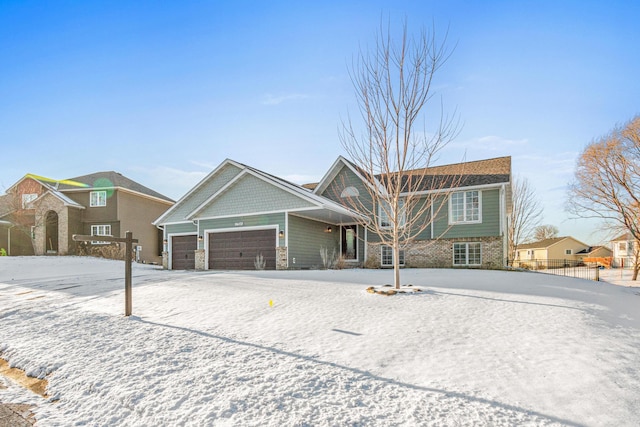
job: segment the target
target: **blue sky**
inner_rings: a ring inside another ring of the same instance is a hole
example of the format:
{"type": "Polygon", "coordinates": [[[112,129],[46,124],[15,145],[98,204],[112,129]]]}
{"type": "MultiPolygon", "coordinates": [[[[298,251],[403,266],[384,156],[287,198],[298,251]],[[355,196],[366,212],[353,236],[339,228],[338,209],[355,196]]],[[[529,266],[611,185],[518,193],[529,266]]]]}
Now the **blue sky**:
{"type": "Polygon", "coordinates": [[[529,178],[545,208],[545,222],[558,226],[561,233],[595,244],[602,238],[594,222],[570,220],[564,210],[567,183],[571,180],[576,157],[587,143],[640,112],[640,56],[638,52],[640,3],[625,1],[316,1],[309,2],[247,1],[116,2],[0,1],[0,189],[5,189],[29,172],[58,179],[113,169],[176,200],[227,157],[299,183],[317,181],[343,151],[338,136],[339,121],[357,110],[348,67],[357,51],[370,45],[383,15],[397,28],[406,16],[410,32],[434,25],[440,37],[447,31],[453,55],[436,77],[436,89],[447,111],[458,112],[463,128],[438,161],[444,163],[512,155],[513,173],[529,178]]]}

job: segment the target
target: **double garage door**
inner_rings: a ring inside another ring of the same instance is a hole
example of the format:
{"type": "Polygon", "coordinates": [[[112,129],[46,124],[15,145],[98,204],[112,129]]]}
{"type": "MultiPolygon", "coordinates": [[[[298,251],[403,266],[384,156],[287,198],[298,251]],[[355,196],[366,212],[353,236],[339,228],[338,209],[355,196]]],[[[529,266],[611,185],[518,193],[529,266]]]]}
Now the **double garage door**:
{"type": "Polygon", "coordinates": [[[256,259],[258,255],[262,255],[265,265],[264,269],[276,269],[276,233],[275,229],[267,229],[265,230],[240,231],[213,233],[208,234],[209,260],[209,269],[238,270],[255,270],[256,259]]]}

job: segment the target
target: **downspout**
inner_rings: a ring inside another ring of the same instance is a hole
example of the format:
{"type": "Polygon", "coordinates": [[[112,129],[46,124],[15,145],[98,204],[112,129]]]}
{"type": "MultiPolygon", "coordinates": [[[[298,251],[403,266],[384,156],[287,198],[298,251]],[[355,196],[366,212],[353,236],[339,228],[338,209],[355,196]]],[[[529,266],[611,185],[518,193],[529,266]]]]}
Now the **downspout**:
{"type": "Polygon", "coordinates": [[[503,247],[503,253],[502,262],[504,268],[508,263],[508,259],[509,255],[508,250],[508,228],[506,210],[506,185],[502,184],[500,192],[500,205],[501,203],[500,212],[500,225],[502,237],[503,247]]]}

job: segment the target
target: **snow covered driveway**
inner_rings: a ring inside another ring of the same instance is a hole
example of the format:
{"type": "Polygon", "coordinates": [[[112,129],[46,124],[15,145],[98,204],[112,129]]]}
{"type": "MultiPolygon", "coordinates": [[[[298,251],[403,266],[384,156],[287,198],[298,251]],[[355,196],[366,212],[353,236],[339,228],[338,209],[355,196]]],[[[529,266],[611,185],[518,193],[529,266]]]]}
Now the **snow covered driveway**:
{"type": "Polygon", "coordinates": [[[640,296],[637,289],[533,273],[463,270],[402,270],[403,281],[423,288],[424,293],[387,297],[365,293],[365,287],[390,282],[391,271],[375,270],[251,272],[175,272],[134,264],[133,317],[124,319],[123,262],[71,257],[0,257],[0,357],[38,377],[48,375],[50,402],[13,386],[0,390],[0,402],[36,402],[38,426],[99,425],[149,426],[286,425],[298,426],[387,425],[554,425],[633,426],[640,425],[640,296]]]}

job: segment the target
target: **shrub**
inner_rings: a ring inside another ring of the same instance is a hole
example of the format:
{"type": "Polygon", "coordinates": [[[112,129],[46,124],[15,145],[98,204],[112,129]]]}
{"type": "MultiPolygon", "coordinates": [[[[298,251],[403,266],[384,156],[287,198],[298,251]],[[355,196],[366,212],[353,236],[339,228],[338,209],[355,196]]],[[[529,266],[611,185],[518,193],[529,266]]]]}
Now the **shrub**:
{"type": "Polygon", "coordinates": [[[262,253],[259,253],[254,261],[254,265],[256,270],[264,270],[266,265],[266,261],[265,261],[263,256],[262,253]]]}
{"type": "Polygon", "coordinates": [[[7,253],[5,249],[4,248],[0,248],[0,256],[7,256],[7,253]]]}
{"type": "Polygon", "coordinates": [[[321,247],[320,249],[320,253],[324,269],[329,269],[334,268],[335,265],[337,261],[336,258],[336,253],[334,248],[330,256],[327,249],[329,248],[321,247]]]}
{"type": "Polygon", "coordinates": [[[364,268],[371,269],[376,269],[380,268],[379,262],[377,261],[375,257],[371,256],[369,256],[366,260],[363,266],[364,268]]]}

